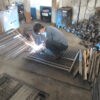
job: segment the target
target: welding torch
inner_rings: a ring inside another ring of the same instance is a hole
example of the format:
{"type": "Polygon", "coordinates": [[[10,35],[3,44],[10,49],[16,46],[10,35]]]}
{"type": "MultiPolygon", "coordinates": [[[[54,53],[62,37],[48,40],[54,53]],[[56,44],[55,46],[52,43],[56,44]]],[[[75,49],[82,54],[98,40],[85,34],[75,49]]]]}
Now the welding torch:
{"type": "Polygon", "coordinates": [[[31,50],[29,50],[29,53],[37,53],[42,51],[46,49],[45,43],[44,42],[39,45],[36,44],[32,35],[33,34],[29,34],[30,38],[31,41],[29,41],[25,38],[17,31],[16,31],[19,35],[19,37],[17,37],[25,43],[25,44],[29,46],[31,50]]]}

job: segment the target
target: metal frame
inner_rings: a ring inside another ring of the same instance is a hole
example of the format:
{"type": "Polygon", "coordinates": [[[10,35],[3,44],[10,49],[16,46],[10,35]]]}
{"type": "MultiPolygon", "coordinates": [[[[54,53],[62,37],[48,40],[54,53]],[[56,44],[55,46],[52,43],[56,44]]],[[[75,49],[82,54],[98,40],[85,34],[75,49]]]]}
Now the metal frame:
{"type": "MultiPolygon", "coordinates": [[[[67,66],[65,65],[59,64],[49,61],[39,58],[35,57],[36,56],[29,55],[26,59],[38,62],[52,67],[62,70],[69,72],[71,72],[72,69],[78,57],[79,53],[79,51],[78,51],[74,59],[73,60],[69,58],[64,58],[66,57],[62,58],[68,60],[72,61],[72,62],[71,66],[67,66]]],[[[66,63],[67,63],[67,62],[66,61],[66,63]]]]}

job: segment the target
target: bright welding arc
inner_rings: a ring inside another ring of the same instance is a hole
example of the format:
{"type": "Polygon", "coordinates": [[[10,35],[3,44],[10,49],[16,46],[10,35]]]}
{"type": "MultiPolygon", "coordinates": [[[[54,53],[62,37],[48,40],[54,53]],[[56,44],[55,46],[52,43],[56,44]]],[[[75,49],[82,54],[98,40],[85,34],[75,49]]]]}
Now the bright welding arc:
{"type": "Polygon", "coordinates": [[[28,41],[21,35],[22,34],[17,31],[16,32],[19,34],[18,38],[24,42],[24,43],[30,47],[31,47],[32,51],[31,49],[30,53],[34,53],[39,52],[42,50],[46,49],[44,44],[42,43],[39,45],[36,44],[32,35],[30,35],[31,41],[28,41]]]}

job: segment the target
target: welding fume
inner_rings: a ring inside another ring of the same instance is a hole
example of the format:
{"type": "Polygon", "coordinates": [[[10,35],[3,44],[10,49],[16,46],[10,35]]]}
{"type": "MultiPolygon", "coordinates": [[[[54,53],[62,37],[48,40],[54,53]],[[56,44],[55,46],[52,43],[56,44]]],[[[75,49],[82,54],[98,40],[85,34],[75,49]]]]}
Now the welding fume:
{"type": "MultiPolygon", "coordinates": [[[[55,58],[58,59],[62,58],[62,57],[65,53],[68,47],[68,42],[63,33],[58,29],[52,26],[43,26],[42,24],[38,23],[36,23],[33,27],[34,34],[39,37],[40,37],[44,38],[42,39],[40,44],[39,45],[40,48],[44,48],[41,50],[44,50],[44,52],[48,49],[51,53],[52,51],[53,56],[57,57],[55,58]]],[[[32,40],[32,37],[31,38],[32,40]]]]}

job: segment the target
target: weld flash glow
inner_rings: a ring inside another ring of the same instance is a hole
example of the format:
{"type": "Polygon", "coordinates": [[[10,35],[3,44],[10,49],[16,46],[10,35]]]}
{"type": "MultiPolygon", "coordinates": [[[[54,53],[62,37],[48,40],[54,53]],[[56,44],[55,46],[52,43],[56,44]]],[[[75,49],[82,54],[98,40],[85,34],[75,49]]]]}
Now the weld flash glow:
{"type": "Polygon", "coordinates": [[[20,34],[18,34],[18,35],[13,38],[18,38],[24,42],[24,43],[30,47],[31,47],[31,49],[30,53],[35,53],[40,51],[44,49],[45,49],[45,47],[43,43],[39,45],[36,44],[32,36],[31,39],[33,41],[28,41],[20,34]]]}

